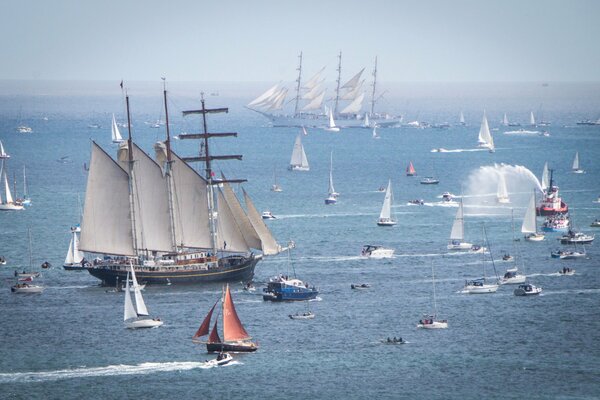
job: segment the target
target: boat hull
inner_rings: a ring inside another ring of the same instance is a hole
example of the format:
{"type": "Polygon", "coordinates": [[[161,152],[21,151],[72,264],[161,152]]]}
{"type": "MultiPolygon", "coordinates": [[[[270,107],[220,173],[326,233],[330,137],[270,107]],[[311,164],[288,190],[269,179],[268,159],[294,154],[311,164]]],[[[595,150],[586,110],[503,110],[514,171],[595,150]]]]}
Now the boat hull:
{"type": "Polygon", "coordinates": [[[76,271],[83,271],[87,270],[87,267],[80,266],[82,265],[78,263],[79,264],[64,264],[63,267],[65,270],[76,271]]]}
{"type": "Polygon", "coordinates": [[[129,329],[155,328],[160,326],[163,325],[163,321],[152,319],[138,319],[140,320],[126,321],[125,322],[125,327],[129,329]]]}
{"type": "Polygon", "coordinates": [[[263,295],[263,300],[268,301],[305,301],[314,299],[318,296],[318,291],[309,289],[305,291],[291,291],[275,292],[266,292],[263,295]]]}
{"type": "Polygon", "coordinates": [[[0,211],[7,211],[24,210],[24,206],[11,203],[7,203],[5,204],[0,204],[0,211]]]}
{"type": "Polygon", "coordinates": [[[533,234],[529,234],[524,237],[526,241],[542,241],[545,239],[545,235],[541,233],[537,233],[533,234]]]}
{"type": "MultiPolygon", "coordinates": [[[[252,279],[254,274],[254,269],[260,258],[256,257],[250,257],[237,264],[232,265],[227,263],[218,267],[204,270],[171,270],[153,267],[140,267],[136,268],[136,275],[139,282],[143,282],[149,284],[198,284],[214,282],[231,282],[248,281],[252,279]]],[[[88,272],[93,276],[101,280],[104,286],[116,286],[117,279],[122,282],[127,279],[128,266],[119,265],[119,268],[112,269],[112,265],[104,266],[92,266],[87,268],[88,272]]]]}
{"type": "Polygon", "coordinates": [[[448,323],[445,321],[434,321],[431,323],[419,323],[416,328],[427,329],[444,329],[448,328],[448,323]]]}
{"type": "Polygon", "coordinates": [[[463,290],[464,293],[475,294],[480,294],[495,293],[498,289],[498,285],[483,285],[481,286],[466,286],[463,290]]]}
{"type": "Polygon", "coordinates": [[[567,204],[561,201],[561,204],[559,208],[554,208],[546,206],[538,207],[537,210],[537,216],[551,216],[559,214],[564,214],[568,212],[568,208],[567,204]]]}
{"type": "Polygon", "coordinates": [[[44,289],[44,286],[28,285],[30,286],[20,287],[15,286],[11,287],[11,292],[15,293],[24,294],[35,294],[42,293],[44,289]]]}
{"type": "Polygon", "coordinates": [[[231,352],[235,353],[246,352],[253,352],[257,350],[258,346],[250,341],[246,343],[206,343],[207,352],[211,353],[218,352],[231,352]]]}

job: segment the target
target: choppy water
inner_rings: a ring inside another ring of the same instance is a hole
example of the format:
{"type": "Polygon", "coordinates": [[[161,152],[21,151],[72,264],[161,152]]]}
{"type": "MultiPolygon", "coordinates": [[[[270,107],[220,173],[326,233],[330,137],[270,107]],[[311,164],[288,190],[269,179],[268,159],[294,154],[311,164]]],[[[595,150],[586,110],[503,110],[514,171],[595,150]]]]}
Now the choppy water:
{"type": "MultiPolygon", "coordinates": [[[[205,349],[189,340],[221,291],[221,285],[148,287],[144,294],[149,310],[166,321],[160,329],[133,331],[122,328],[123,294],[106,293],[89,274],[63,271],[61,265],[69,243],[69,227],[77,222],[77,194],[83,196],[86,178],[82,166],[89,158],[90,138],[115,153],[110,143],[110,113],[122,114],[122,101],[118,96],[0,96],[0,139],[11,156],[8,169],[18,174],[25,163],[33,206],[24,212],[0,214],[0,251],[10,262],[1,268],[0,313],[0,398],[166,397],[259,398],[307,396],[318,398],[424,398],[597,398],[600,394],[600,285],[597,243],[587,247],[588,259],[565,262],[550,258],[550,251],[559,246],[554,233],[541,243],[521,243],[526,275],[545,291],[537,298],[515,298],[511,286],[501,287],[496,295],[458,295],[465,279],[482,276],[481,255],[447,254],[446,245],[456,208],[437,205],[440,193],[468,191],[477,168],[502,163],[525,166],[539,177],[545,160],[549,162],[578,228],[590,232],[589,223],[600,216],[600,204],[592,202],[600,195],[600,127],[575,126],[575,120],[596,116],[598,102],[556,97],[545,106],[551,137],[506,135],[493,130],[497,152],[430,153],[431,148],[474,149],[483,105],[486,109],[493,129],[505,109],[526,118],[533,99],[511,98],[465,98],[460,103],[445,96],[419,100],[418,106],[397,101],[393,107],[422,108],[431,122],[454,121],[462,107],[470,126],[446,129],[380,129],[381,140],[372,140],[370,130],[343,130],[339,135],[311,129],[303,140],[312,171],[304,173],[286,172],[297,128],[265,128],[262,118],[242,108],[245,99],[209,97],[209,106],[232,106],[230,115],[211,118],[212,131],[239,131],[239,138],[219,140],[213,147],[215,154],[242,153],[245,161],[218,164],[228,176],[250,179],[245,186],[259,209],[269,209],[280,218],[267,222],[280,242],[292,239],[298,244],[292,258],[298,276],[322,289],[318,300],[309,304],[317,318],[307,321],[290,320],[287,315],[304,309],[304,304],[272,304],[234,284],[234,302],[246,329],[261,345],[255,354],[234,356],[237,362],[224,368],[205,368],[205,349]],[[55,267],[44,274],[45,292],[38,296],[12,295],[9,289],[14,268],[28,265],[27,227],[32,231],[35,266],[48,259],[55,267]],[[435,266],[439,312],[449,320],[449,330],[422,331],[415,328],[420,316],[432,309],[431,264],[435,266]],[[376,190],[392,178],[398,225],[388,229],[375,226],[384,196],[376,190]],[[395,247],[397,256],[390,260],[364,260],[357,255],[366,242],[395,247]],[[341,195],[337,205],[325,207],[330,150],[334,151],[334,183],[341,195]],[[442,182],[436,186],[424,186],[403,174],[410,159],[421,176],[435,174],[442,182]],[[577,149],[586,175],[570,174],[570,165],[577,149]],[[15,132],[21,106],[21,119],[35,130],[27,136],[15,132]],[[401,336],[410,343],[392,347],[379,342],[389,336],[401,336]],[[565,277],[555,274],[563,265],[576,268],[576,276],[565,277]],[[270,193],[274,167],[283,193],[270,193]],[[370,290],[351,291],[350,283],[370,282],[370,290]],[[408,199],[424,198],[426,206],[407,206],[408,199]],[[68,155],[66,164],[56,161],[68,155]],[[101,129],[87,128],[97,122],[101,129]]],[[[508,265],[498,260],[505,251],[513,252],[510,213],[482,200],[476,209],[467,207],[466,230],[470,241],[481,242],[481,225],[485,223],[499,275],[508,265]]],[[[148,152],[164,131],[143,124],[161,116],[160,91],[156,97],[131,97],[135,138],[148,152]]],[[[177,112],[198,106],[189,98],[172,94],[174,133],[197,131],[197,120],[181,120],[177,112]]],[[[256,268],[257,282],[288,269],[285,255],[261,261],[256,268]]],[[[509,184],[517,225],[521,222],[529,189],[509,184]]],[[[191,154],[196,146],[190,142],[175,142],[177,153],[191,154]]],[[[494,274],[488,263],[486,274],[494,274]]]]}

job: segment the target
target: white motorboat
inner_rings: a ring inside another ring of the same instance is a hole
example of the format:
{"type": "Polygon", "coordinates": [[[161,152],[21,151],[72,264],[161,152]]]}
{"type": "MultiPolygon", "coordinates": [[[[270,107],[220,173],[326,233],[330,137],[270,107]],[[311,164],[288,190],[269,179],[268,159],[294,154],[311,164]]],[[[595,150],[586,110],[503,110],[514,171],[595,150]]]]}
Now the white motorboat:
{"type": "Polygon", "coordinates": [[[552,258],[567,259],[573,259],[582,258],[586,256],[586,255],[585,248],[583,251],[573,250],[558,250],[550,253],[552,258]]]}
{"type": "Polygon", "coordinates": [[[448,326],[448,321],[445,319],[437,319],[437,306],[435,284],[435,280],[434,267],[432,262],[432,277],[433,295],[434,311],[433,315],[426,315],[421,319],[417,325],[417,328],[428,329],[446,329],[448,326]]]}
{"type": "Polygon", "coordinates": [[[515,296],[526,296],[537,295],[541,293],[542,292],[542,288],[531,284],[521,284],[513,292],[515,296]]]}
{"type": "Polygon", "coordinates": [[[309,319],[313,319],[315,318],[315,314],[309,311],[305,311],[307,312],[300,312],[293,314],[289,314],[289,318],[292,319],[296,320],[309,319]]]}
{"type": "Polygon", "coordinates": [[[582,232],[577,232],[569,230],[567,234],[562,236],[560,240],[562,244],[589,244],[593,242],[595,235],[589,235],[582,232]]]}
{"type": "Polygon", "coordinates": [[[141,289],[137,281],[133,265],[130,265],[131,279],[133,287],[130,291],[130,274],[128,271],[125,289],[124,316],[124,321],[125,327],[130,329],[147,328],[153,328],[163,325],[163,321],[159,318],[153,318],[149,317],[149,313],[142,296],[141,289]],[[135,303],[135,308],[131,298],[131,291],[134,291],[135,303]]]}
{"type": "Polygon", "coordinates": [[[302,134],[298,134],[295,141],[290,163],[289,169],[293,171],[309,171],[310,169],[309,165],[304,148],[302,144],[301,139],[302,134]]]}
{"type": "Polygon", "coordinates": [[[524,239],[530,241],[543,241],[545,237],[544,233],[538,232],[537,228],[536,209],[535,188],[533,193],[529,200],[528,207],[525,214],[521,229],[521,232],[525,234],[524,239]]]}
{"type": "Polygon", "coordinates": [[[366,245],[362,247],[361,256],[369,258],[379,259],[384,258],[390,258],[394,256],[395,249],[386,248],[382,246],[378,245],[366,245]]]}
{"type": "Polygon", "coordinates": [[[231,354],[227,352],[220,352],[215,359],[205,361],[205,365],[208,366],[212,367],[221,366],[225,365],[229,363],[233,360],[233,358],[231,354]]]}
{"type": "Polygon", "coordinates": [[[392,226],[397,224],[397,220],[393,217],[391,209],[393,202],[393,193],[391,185],[391,180],[390,178],[386,191],[384,200],[378,221],[377,220],[377,225],[382,226],[392,226]]]}
{"type": "Polygon", "coordinates": [[[33,131],[34,130],[30,127],[26,125],[20,125],[16,128],[19,133],[32,133],[33,131]]]}
{"type": "Polygon", "coordinates": [[[34,284],[26,283],[17,283],[17,284],[11,287],[11,292],[16,293],[20,293],[24,294],[31,293],[42,293],[44,289],[44,286],[34,284]]]}
{"type": "Polygon", "coordinates": [[[420,184],[425,184],[429,185],[434,184],[439,184],[440,181],[437,179],[433,177],[429,176],[425,177],[420,181],[420,184]]]}
{"type": "Polygon", "coordinates": [[[455,216],[453,224],[447,249],[453,251],[467,251],[472,250],[473,244],[464,241],[464,215],[463,204],[461,200],[459,203],[459,207],[455,216]]]}
{"type": "Polygon", "coordinates": [[[558,274],[562,276],[571,276],[575,274],[575,269],[573,269],[569,267],[564,267],[563,269],[558,271],[558,274]]]}
{"type": "Polygon", "coordinates": [[[591,227],[600,227],[600,220],[597,219],[591,223],[590,226],[591,227]]]}
{"type": "Polygon", "coordinates": [[[262,212],[262,216],[261,214],[262,219],[276,219],[276,218],[272,213],[272,212],[267,210],[267,211],[262,212]]]}

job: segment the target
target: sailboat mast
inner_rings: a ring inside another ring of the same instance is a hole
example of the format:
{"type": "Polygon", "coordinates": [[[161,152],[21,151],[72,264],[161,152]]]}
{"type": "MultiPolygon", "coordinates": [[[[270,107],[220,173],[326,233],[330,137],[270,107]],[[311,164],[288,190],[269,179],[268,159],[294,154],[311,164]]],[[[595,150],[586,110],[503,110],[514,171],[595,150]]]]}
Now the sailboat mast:
{"type": "Polygon", "coordinates": [[[25,166],[23,166],[23,178],[24,176],[23,185],[23,190],[24,190],[23,194],[23,198],[26,199],[27,199],[28,194],[27,191],[26,174],[25,173],[25,166]]]}
{"type": "Polygon", "coordinates": [[[375,58],[375,62],[374,69],[372,74],[373,76],[372,93],[371,106],[370,115],[373,116],[374,114],[374,109],[376,101],[375,97],[376,91],[377,68],[377,55],[375,58]]]}
{"type": "Polygon", "coordinates": [[[298,112],[299,103],[300,97],[301,77],[302,73],[302,52],[300,52],[299,57],[299,65],[297,69],[298,71],[298,77],[296,81],[297,82],[296,93],[294,112],[294,116],[297,116],[298,112]]]}
{"type": "Polygon", "coordinates": [[[31,272],[33,266],[32,253],[32,244],[31,231],[29,227],[28,230],[29,248],[29,267],[31,272]]]}
{"type": "Polygon", "coordinates": [[[171,171],[172,165],[171,142],[170,137],[169,118],[167,100],[166,82],[165,78],[162,78],[163,82],[163,96],[164,100],[165,116],[166,138],[165,143],[167,155],[167,159],[165,171],[165,174],[167,178],[167,184],[168,204],[171,227],[171,238],[173,250],[177,252],[177,240],[175,232],[175,224],[173,190],[173,180],[171,171]]]}
{"type": "Polygon", "coordinates": [[[432,277],[433,293],[434,311],[434,318],[438,317],[437,316],[437,310],[436,293],[435,282],[435,278],[433,262],[432,260],[432,277]]]}
{"type": "Polygon", "coordinates": [[[133,145],[131,130],[129,99],[127,93],[125,97],[126,103],[127,122],[128,132],[128,152],[129,186],[129,193],[130,209],[131,219],[133,238],[133,247],[137,255],[138,248],[136,227],[135,210],[134,206],[135,202],[134,195],[134,184],[135,180],[134,173],[133,145]]]}
{"type": "Polygon", "coordinates": [[[338,62],[338,69],[337,67],[338,74],[336,90],[335,104],[334,109],[334,115],[336,115],[337,117],[338,112],[339,94],[341,79],[341,67],[342,53],[341,50],[338,56],[339,61],[338,62]]]}

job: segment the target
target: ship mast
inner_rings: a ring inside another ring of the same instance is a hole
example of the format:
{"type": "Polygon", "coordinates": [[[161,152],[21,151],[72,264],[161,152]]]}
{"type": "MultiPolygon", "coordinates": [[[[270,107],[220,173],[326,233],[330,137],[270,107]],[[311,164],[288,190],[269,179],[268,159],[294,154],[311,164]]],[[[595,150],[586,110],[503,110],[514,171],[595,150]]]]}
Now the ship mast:
{"type": "Polygon", "coordinates": [[[296,117],[298,113],[298,109],[300,97],[301,78],[302,72],[302,52],[300,52],[299,57],[299,65],[297,69],[298,71],[298,77],[296,81],[297,82],[296,93],[294,112],[294,117],[296,117]]]}
{"type": "Polygon", "coordinates": [[[135,202],[134,195],[134,185],[135,179],[134,172],[133,145],[131,129],[130,111],[128,94],[126,92],[126,110],[127,116],[128,138],[127,145],[128,143],[128,161],[129,183],[129,194],[130,208],[132,228],[133,238],[133,247],[136,254],[138,250],[137,235],[135,214],[135,210],[134,206],[135,202]]]}
{"type": "Polygon", "coordinates": [[[341,79],[341,64],[342,54],[341,50],[337,58],[339,59],[337,71],[338,71],[338,77],[336,83],[337,81],[336,93],[334,111],[334,115],[338,116],[337,115],[338,112],[339,94],[341,79]]]}
{"type": "Polygon", "coordinates": [[[242,155],[226,155],[210,156],[209,143],[208,139],[211,137],[224,137],[233,136],[237,137],[237,132],[227,133],[209,133],[207,127],[206,114],[219,113],[228,113],[228,108],[221,108],[207,109],[205,106],[204,94],[202,91],[201,96],[201,102],[202,108],[199,110],[182,111],[184,117],[191,114],[202,114],[203,128],[203,133],[199,134],[180,134],[179,139],[203,139],[204,155],[200,152],[199,156],[195,157],[187,157],[181,158],[187,162],[205,162],[206,178],[208,186],[208,201],[209,223],[211,234],[211,240],[213,255],[217,255],[217,222],[214,214],[215,206],[213,186],[224,182],[238,183],[245,182],[245,179],[230,180],[220,179],[214,179],[211,162],[213,160],[242,159],[242,155]]]}
{"type": "Polygon", "coordinates": [[[373,75],[372,94],[371,106],[370,115],[373,116],[374,114],[374,109],[376,101],[375,97],[376,91],[377,68],[377,57],[376,55],[374,69],[372,75],[373,75]]]}
{"type": "Polygon", "coordinates": [[[175,218],[173,206],[174,202],[173,195],[174,191],[173,189],[172,166],[171,141],[170,136],[169,121],[167,100],[166,79],[162,77],[163,83],[163,92],[165,113],[166,138],[165,142],[167,157],[165,172],[167,179],[167,187],[168,199],[169,213],[171,225],[171,231],[172,245],[175,252],[177,252],[177,240],[175,232],[175,218]]]}

